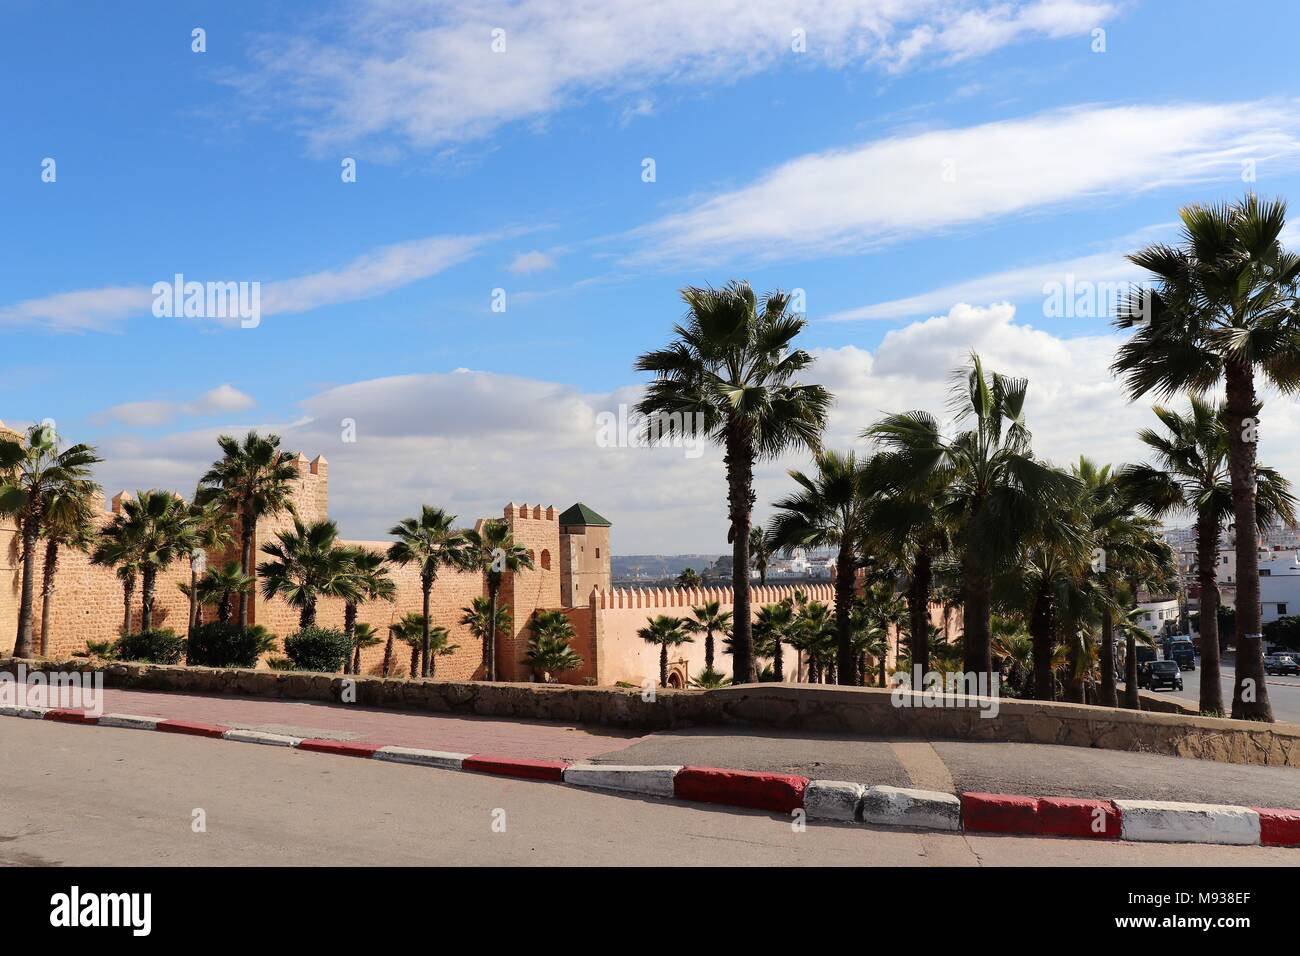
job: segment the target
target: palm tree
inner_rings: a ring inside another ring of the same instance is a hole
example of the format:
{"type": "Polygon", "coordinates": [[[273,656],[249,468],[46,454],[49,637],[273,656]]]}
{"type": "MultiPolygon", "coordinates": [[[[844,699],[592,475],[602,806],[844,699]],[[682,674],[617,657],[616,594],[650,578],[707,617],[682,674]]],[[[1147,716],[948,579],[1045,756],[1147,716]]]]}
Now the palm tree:
{"type": "Polygon", "coordinates": [[[55,430],[51,426],[37,425],[29,429],[25,441],[0,437],[0,516],[16,517],[21,543],[22,576],[17,631],[14,650],[14,657],[31,657],[33,650],[33,631],[36,547],[44,525],[46,511],[51,497],[89,483],[90,467],[101,460],[92,446],[77,444],[60,451],[55,430]]]}
{"type": "Polygon", "coordinates": [[[698,607],[692,607],[693,619],[686,619],[683,626],[689,634],[705,634],[705,670],[712,672],[714,668],[714,633],[725,635],[731,633],[733,615],[731,611],[721,611],[720,602],[715,600],[698,607]]]}
{"type": "Polygon", "coordinates": [[[448,628],[440,626],[430,626],[427,618],[417,612],[411,612],[396,624],[390,626],[390,631],[411,647],[410,676],[436,677],[436,659],[440,656],[451,656],[460,646],[450,643],[448,628]],[[428,667],[423,666],[426,653],[428,657],[428,667]]]}
{"type": "Polygon", "coordinates": [[[750,559],[752,567],[758,572],[760,586],[766,586],[766,576],[771,556],[771,550],[768,544],[766,536],[762,528],[751,528],[749,541],[750,559]]]}
{"type": "MultiPolygon", "coordinates": [[[[877,658],[879,662],[877,674],[880,687],[885,687],[887,680],[887,657],[891,629],[896,636],[895,647],[897,652],[897,638],[909,625],[909,606],[905,597],[896,590],[894,576],[872,581],[866,586],[862,600],[854,600],[852,611],[861,609],[862,617],[853,627],[857,647],[877,658]]],[[[866,673],[863,660],[858,666],[859,676],[864,684],[866,673]]]]}
{"type": "MultiPolygon", "coordinates": [[[[241,546],[241,568],[244,574],[255,577],[254,542],[257,522],[261,517],[294,512],[293,501],[294,486],[299,477],[294,453],[280,450],[280,438],[276,435],[261,436],[250,430],[241,442],[230,436],[222,435],[217,439],[223,455],[200,480],[201,496],[197,496],[199,505],[216,502],[239,519],[241,546]]],[[[247,628],[249,619],[249,593],[239,593],[239,625],[247,628]]]]}
{"type": "Polygon", "coordinates": [[[361,671],[361,653],[364,648],[375,646],[380,643],[380,639],[377,635],[375,627],[368,623],[363,622],[355,624],[352,633],[354,652],[350,672],[359,675],[361,671]]]}
{"type": "Polygon", "coordinates": [[[888,470],[899,486],[917,488],[933,483],[944,490],[934,505],[945,524],[954,529],[954,548],[960,564],[964,622],[964,669],[967,674],[991,674],[990,626],[993,579],[999,571],[1014,566],[1026,541],[1045,515],[1067,506],[1079,488],[1076,479],[1035,459],[1023,412],[1028,381],[995,373],[987,376],[979,357],[972,352],[970,369],[957,373],[952,398],[957,426],[970,425],[950,439],[943,436],[935,419],[923,410],[889,416],[868,431],[892,453],[888,470]]]}
{"type": "Polygon", "coordinates": [[[94,543],[97,532],[90,496],[99,492],[99,486],[89,481],[70,481],[52,490],[48,497],[42,534],[46,541],[42,580],[42,602],[39,649],[41,656],[47,655],[49,648],[49,624],[61,547],[77,552],[88,552],[94,543]]]}
{"type": "Polygon", "coordinates": [[[778,682],[784,681],[783,644],[790,634],[794,619],[793,603],[786,600],[779,602],[760,606],[753,625],[753,637],[756,654],[763,657],[770,657],[773,663],[774,680],[778,682]]]}
{"type": "Polygon", "coordinates": [[[685,628],[685,621],[681,618],[665,615],[659,615],[652,618],[647,618],[647,626],[639,629],[637,633],[644,641],[660,647],[659,686],[668,687],[668,648],[694,641],[685,628]]]}
{"type": "Polygon", "coordinates": [[[1184,242],[1178,247],[1155,244],[1128,258],[1152,274],[1154,287],[1134,297],[1115,320],[1120,328],[1139,328],[1119,349],[1112,369],[1125,376],[1133,400],[1152,392],[1165,397],[1184,390],[1200,396],[1223,382],[1227,396],[1223,416],[1236,538],[1238,634],[1232,717],[1272,722],[1262,658],[1258,564],[1256,448],[1261,403],[1256,390],[1256,372],[1285,393],[1300,388],[1300,316],[1296,294],[1300,281],[1300,256],[1286,250],[1279,241],[1286,221],[1286,204],[1280,200],[1262,201],[1250,193],[1237,203],[1186,206],[1180,212],[1184,242]]]}
{"type": "Polygon", "coordinates": [[[431,675],[430,597],[433,585],[440,570],[445,567],[461,570],[470,570],[476,557],[467,535],[451,527],[457,516],[424,504],[419,517],[405,518],[388,532],[398,540],[390,546],[387,555],[389,561],[401,566],[412,564],[418,565],[422,592],[422,611],[424,626],[420,676],[427,677],[431,675]]]}
{"type": "MultiPolygon", "coordinates": [[[[157,575],[178,558],[189,553],[195,547],[195,528],[187,504],[173,492],[154,490],[138,491],[134,499],[123,499],[121,511],[111,519],[104,532],[108,544],[103,563],[113,556],[118,542],[130,542],[133,552],[130,562],[139,568],[142,601],[141,632],[152,630],[157,575]]],[[[119,563],[127,563],[124,555],[119,563]]]]}
{"type": "Polygon", "coordinates": [[[806,601],[798,606],[787,641],[807,660],[809,683],[833,682],[838,654],[838,644],[836,623],[828,606],[819,601],[806,601]]]}
{"type": "Polygon", "coordinates": [[[261,593],[266,601],[280,595],[290,606],[299,609],[299,627],[306,628],[315,625],[317,601],[322,597],[335,597],[347,600],[360,599],[357,582],[350,575],[350,552],[337,545],[338,531],[336,523],[327,519],[307,525],[295,515],[292,529],[278,533],[276,541],[263,545],[261,552],[275,560],[260,563],[256,571],[262,576],[261,593]]]}
{"type": "MultiPolygon", "coordinates": [[[[393,602],[396,597],[396,586],[389,575],[384,554],[361,547],[345,548],[345,572],[353,583],[345,597],[344,618],[344,633],[353,639],[357,650],[356,660],[359,668],[359,653],[361,645],[356,636],[358,608],[360,604],[378,600],[393,602]]],[[[353,669],[352,674],[360,671],[353,669]]],[[[378,643],[377,637],[372,643],[378,643]]]]}
{"type": "Polygon", "coordinates": [[[703,432],[725,449],[734,601],[734,675],[739,683],[754,680],[749,584],[750,565],[749,544],[754,497],[753,472],[756,462],[773,458],[797,447],[818,450],[832,397],[822,386],[800,384],[796,377],[813,365],[812,355],[791,345],[807,321],[789,312],[789,295],[771,291],[760,300],[746,282],[732,282],[721,289],[689,287],[680,293],[688,308],[687,319],[674,328],[675,339],[668,347],[640,355],[635,368],[655,374],[637,411],[669,424],[659,432],[670,433],[674,424],[687,427],[698,421],[703,432]]]}
{"type": "Polygon", "coordinates": [[[204,493],[201,487],[196,492],[190,511],[195,528],[196,545],[190,555],[191,578],[188,589],[181,588],[190,597],[190,608],[187,628],[190,633],[201,623],[201,601],[200,572],[205,567],[207,552],[224,551],[234,542],[230,514],[219,501],[211,500],[203,503],[204,493]]]}
{"type": "Polygon", "coordinates": [[[799,492],[773,504],[776,512],[770,523],[767,537],[773,550],[782,549],[788,554],[796,548],[833,547],[837,549],[835,572],[837,671],[840,683],[853,684],[856,667],[852,644],[851,612],[856,572],[861,563],[854,551],[863,541],[875,482],[869,462],[859,462],[853,452],[841,454],[829,450],[816,453],[817,473],[811,477],[793,469],[788,474],[801,488],[799,492]]]}
{"type": "MultiPolygon", "coordinates": [[[[1198,579],[1200,587],[1201,637],[1200,711],[1204,714],[1223,714],[1217,617],[1219,601],[1216,575],[1220,529],[1234,514],[1228,459],[1228,440],[1225,409],[1193,396],[1184,415],[1158,405],[1152,409],[1167,431],[1163,432],[1144,428],[1138,436],[1153,451],[1155,464],[1130,466],[1122,470],[1118,480],[1130,499],[1158,519],[1174,512],[1191,512],[1195,517],[1198,579]]],[[[1287,480],[1273,469],[1260,466],[1255,470],[1259,480],[1256,509],[1257,526],[1262,530],[1278,518],[1294,523],[1295,503],[1287,480]]]]}
{"type": "MultiPolygon", "coordinates": [[[[484,522],[481,528],[466,532],[465,538],[468,545],[470,566],[480,568],[486,576],[488,595],[488,620],[501,620],[498,616],[499,596],[504,574],[534,569],[534,561],[528,550],[514,541],[508,524],[503,520],[484,522]]],[[[504,624],[478,635],[483,642],[483,663],[485,679],[491,681],[496,679],[496,634],[510,631],[511,621],[509,613],[504,616],[504,624]]]]}
{"type": "MultiPolygon", "coordinates": [[[[390,635],[390,646],[393,637],[406,643],[411,649],[409,676],[414,679],[421,674],[421,651],[424,646],[424,635],[429,631],[427,617],[417,612],[411,612],[389,627],[390,635]]],[[[386,649],[386,657],[392,656],[386,649]]]]}
{"type": "Polygon", "coordinates": [[[239,561],[233,560],[224,563],[220,568],[209,568],[198,581],[196,587],[198,600],[201,606],[217,605],[217,620],[222,623],[228,623],[233,612],[232,597],[250,591],[254,583],[253,577],[243,574],[239,561]]]}
{"type": "Polygon", "coordinates": [[[512,625],[512,616],[508,606],[497,606],[494,614],[491,598],[486,596],[480,596],[472,599],[470,606],[462,608],[460,623],[468,628],[471,633],[480,640],[481,645],[487,642],[491,634],[509,633],[512,625]],[[495,619],[495,627],[490,625],[495,619]]]}
{"type": "Polygon", "coordinates": [[[115,518],[102,529],[91,556],[91,564],[114,568],[123,589],[123,620],[120,635],[125,636],[131,632],[131,624],[133,597],[141,566],[142,554],[138,541],[138,528],[115,518]]]}
{"type": "Polygon", "coordinates": [[[701,587],[702,583],[699,573],[689,566],[680,572],[676,579],[676,583],[679,587],[689,589],[697,589],[701,587]]]}
{"type": "Polygon", "coordinates": [[[575,635],[571,622],[562,610],[536,610],[529,625],[531,635],[524,658],[544,683],[554,683],[554,675],[581,668],[585,661],[569,646],[575,635]]]}

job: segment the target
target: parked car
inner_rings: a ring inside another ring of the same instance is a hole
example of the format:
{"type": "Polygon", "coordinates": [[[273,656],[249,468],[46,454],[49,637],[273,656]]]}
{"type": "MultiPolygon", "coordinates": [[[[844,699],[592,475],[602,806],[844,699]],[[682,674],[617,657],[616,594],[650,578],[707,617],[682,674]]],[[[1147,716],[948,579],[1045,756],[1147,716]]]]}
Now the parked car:
{"type": "Polygon", "coordinates": [[[1157,660],[1146,663],[1139,672],[1139,687],[1155,690],[1165,687],[1179,691],[1183,690],[1183,681],[1179,666],[1175,661],[1163,660],[1157,660]]]}
{"type": "Polygon", "coordinates": [[[1266,675],[1300,675],[1300,662],[1297,662],[1296,658],[1290,655],[1279,654],[1266,656],[1264,662],[1266,675]]]}

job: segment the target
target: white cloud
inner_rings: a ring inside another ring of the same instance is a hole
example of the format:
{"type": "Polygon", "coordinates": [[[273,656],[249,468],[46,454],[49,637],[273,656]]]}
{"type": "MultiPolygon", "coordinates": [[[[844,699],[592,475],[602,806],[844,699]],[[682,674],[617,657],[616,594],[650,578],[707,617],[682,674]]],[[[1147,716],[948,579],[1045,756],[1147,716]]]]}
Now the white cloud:
{"type": "Polygon", "coordinates": [[[1217,105],[1095,106],[1046,113],[1022,119],[888,137],[857,147],[805,155],[780,165],[750,185],[714,196],[634,232],[645,245],[636,258],[688,263],[743,255],[765,259],[859,252],[910,237],[978,223],[988,219],[1088,201],[1102,201],[1177,184],[1239,178],[1242,161],[1252,158],[1274,170],[1300,163],[1300,110],[1293,104],[1250,102],[1217,105]]]}
{"type": "MultiPolygon", "coordinates": [[[[434,275],[471,257],[482,245],[498,237],[493,234],[435,236],[384,246],[356,258],[342,267],[288,279],[263,281],[261,291],[261,316],[299,313],[323,306],[373,297],[434,275]]],[[[38,325],[57,330],[104,330],[127,318],[151,314],[153,299],[151,286],[138,288],[123,287],[83,290],[21,301],[10,307],[0,307],[0,325],[38,325]]],[[[186,281],[259,281],[258,277],[186,275],[186,281]]],[[[173,282],[173,276],[167,275],[157,281],[173,282]]]]}
{"type": "Polygon", "coordinates": [[[490,0],[472,5],[414,0],[365,0],[353,4],[325,31],[265,37],[254,54],[262,73],[233,80],[261,100],[285,96],[301,112],[303,129],[315,150],[370,140],[384,153],[397,144],[422,148],[482,138],[506,123],[539,119],[596,95],[637,94],[659,83],[724,82],[782,65],[879,66],[895,72],[924,59],[952,61],[980,55],[1019,40],[1083,35],[1119,10],[1120,3],[1073,0],[804,0],[566,0],[490,0]],[[794,30],[806,31],[805,52],[794,53],[794,30]],[[493,29],[504,29],[504,51],[493,52],[493,29]]]}
{"type": "Polygon", "coordinates": [[[169,423],[181,417],[208,416],[248,410],[256,404],[253,398],[228,384],[222,384],[202,394],[192,401],[181,403],[161,401],[141,401],[115,405],[94,416],[92,420],[98,423],[114,422],[134,427],[151,427],[169,423]]]}
{"type": "Polygon", "coordinates": [[[550,269],[555,266],[555,260],[545,252],[534,250],[517,255],[508,266],[510,272],[517,274],[529,274],[550,269]]]}

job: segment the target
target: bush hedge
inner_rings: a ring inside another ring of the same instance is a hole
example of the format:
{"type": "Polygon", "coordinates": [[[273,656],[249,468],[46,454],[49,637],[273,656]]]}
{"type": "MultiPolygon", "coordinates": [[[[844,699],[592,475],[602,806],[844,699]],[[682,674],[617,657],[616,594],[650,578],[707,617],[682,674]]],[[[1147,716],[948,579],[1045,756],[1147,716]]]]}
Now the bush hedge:
{"type": "Polygon", "coordinates": [[[285,652],[297,670],[329,673],[340,669],[352,652],[352,643],[342,630],[313,626],[304,628],[287,638],[284,643],[285,652]]]}
{"type": "Polygon", "coordinates": [[[257,625],[242,629],[237,622],[219,622],[215,621],[200,625],[192,632],[187,645],[187,663],[194,666],[255,668],[261,653],[274,643],[269,633],[264,627],[257,625]]]}
{"type": "Polygon", "coordinates": [[[126,635],[117,642],[117,650],[119,659],[160,664],[176,664],[180,662],[185,650],[186,640],[169,629],[154,629],[149,631],[126,635]]]}

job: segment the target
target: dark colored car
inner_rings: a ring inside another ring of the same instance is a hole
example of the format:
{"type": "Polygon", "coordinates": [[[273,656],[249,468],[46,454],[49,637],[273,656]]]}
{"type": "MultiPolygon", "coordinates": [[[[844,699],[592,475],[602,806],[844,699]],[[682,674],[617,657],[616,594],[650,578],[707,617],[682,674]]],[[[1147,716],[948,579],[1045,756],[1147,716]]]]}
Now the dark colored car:
{"type": "Polygon", "coordinates": [[[1264,658],[1265,671],[1267,675],[1300,675],[1300,664],[1293,655],[1269,655],[1264,658]]]}
{"type": "Polygon", "coordinates": [[[1166,654],[1167,658],[1177,663],[1181,671],[1195,671],[1195,650],[1191,641],[1173,641],[1168,647],[1166,654]]]}
{"type": "Polygon", "coordinates": [[[1168,660],[1155,660],[1144,665],[1139,675],[1139,686],[1154,690],[1164,687],[1181,691],[1183,687],[1183,681],[1180,668],[1176,662],[1168,660]]]}

